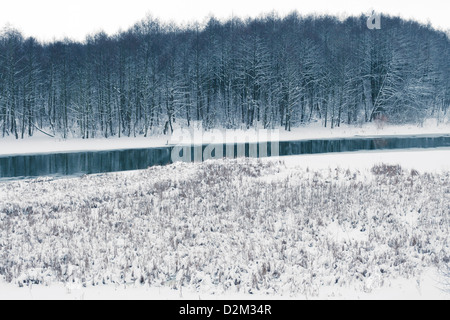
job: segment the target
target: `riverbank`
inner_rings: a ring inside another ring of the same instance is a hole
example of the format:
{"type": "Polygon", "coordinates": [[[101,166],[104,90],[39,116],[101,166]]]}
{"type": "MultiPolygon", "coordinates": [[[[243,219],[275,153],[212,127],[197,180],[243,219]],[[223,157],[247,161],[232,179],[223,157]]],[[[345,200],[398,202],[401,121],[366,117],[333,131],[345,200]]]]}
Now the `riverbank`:
{"type": "Polygon", "coordinates": [[[139,136],[135,137],[81,139],[73,138],[66,139],[52,138],[38,132],[34,137],[16,140],[12,137],[0,138],[0,156],[68,152],[97,151],[149,148],[154,147],[161,147],[169,145],[199,143],[220,143],[229,141],[238,142],[285,141],[312,139],[345,138],[359,136],[405,135],[426,134],[450,134],[450,124],[444,124],[436,125],[435,121],[429,121],[422,126],[412,125],[393,126],[389,125],[382,127],[374,123],[366,124],[362,126],[343,126],[332,129],[323,127],[318,124],[293,129],[289,133],[282,128],[273,131],[261,130],[214,130],[205,132],[198,128],[190,130],[177,129],[172,135],[155,135],[148,137],[139,136]]]}

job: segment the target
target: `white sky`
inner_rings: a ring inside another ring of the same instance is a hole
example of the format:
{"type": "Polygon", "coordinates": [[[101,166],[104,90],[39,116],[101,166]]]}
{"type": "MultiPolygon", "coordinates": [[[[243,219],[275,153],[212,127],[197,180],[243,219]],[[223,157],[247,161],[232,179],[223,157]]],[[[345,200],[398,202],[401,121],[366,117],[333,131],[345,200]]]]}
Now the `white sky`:
{"type": "Polygon", "coordinates": [[[163,21],[174,21],[180,23],[184,23],[196,21],[202,22],[211,14],[220,19],[228,18],[232,15],[242,17],[255,16],[275,10],[282,16],[296,9],[302,14],[314,13],[345,14],[355,15],[368,12],[372,9],[381,12],[413,19],[426,23],[430,22],[434,27],[445,30],[450,30],[450,0],[411,0],[407,1],[385,0],[263,0],[256,1],[240,0],[167,0],[158,1],[149,0],[2,0],[0,6],[0,29],[9,24],[23,32],[25,36],[33,36],[38,39],[48,41],[67,37],[77,40],[84,40],[86,35],[103,29],[109,34],[117,33],[120,29],[125,30],[149,14],[163,21]]]}

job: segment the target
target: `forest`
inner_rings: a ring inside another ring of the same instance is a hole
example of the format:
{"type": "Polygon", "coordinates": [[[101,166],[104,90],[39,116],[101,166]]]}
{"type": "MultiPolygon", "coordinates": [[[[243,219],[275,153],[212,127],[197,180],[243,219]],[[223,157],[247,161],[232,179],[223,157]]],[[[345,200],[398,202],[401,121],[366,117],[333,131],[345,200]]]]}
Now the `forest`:
{"type": "Polygon", "coordinates": [[[397,17],[382,16],[382,29],[369,30],[365,16],[342,19],[331,16],[302,16],[297,13],[281,18],[274,13],[262,17],[249,19],[231,18],[224,22],[211,17],[204,24],[196,23],[184,26],[160,22],[149,16],[128,30],[111,35],[101,32],[89,36],[81,43],[69,39],[45,43],[30,37],[26,38],[16,29],[6,26],[0,33],[0,136],[21,139],[40,133],[62,138],[82,138],[151,136],[157,134],[169,134],[175,126],[188,127],[200,121],[205,129],[222,128],[283,128],[287,130],[315,122],[331,129],[346,124],[360,124],[377,120],[393,123],[420,123],[429,118],[445,119],[450,105],[450,36],[429,26],[397,17]]]}

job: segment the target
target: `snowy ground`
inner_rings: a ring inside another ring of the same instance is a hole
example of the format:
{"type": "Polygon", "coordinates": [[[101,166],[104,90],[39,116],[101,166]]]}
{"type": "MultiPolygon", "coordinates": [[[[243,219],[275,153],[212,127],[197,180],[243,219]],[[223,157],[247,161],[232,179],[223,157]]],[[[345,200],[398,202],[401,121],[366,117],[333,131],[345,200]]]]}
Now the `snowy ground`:
{"type": "MultiPolygon", "coordinates": [[[[382,163],[395,165],[399,164],[405,169],[414,169],[423,172],[433,172],[437,173],[450,171],[450,148],[442,147],[443,148],[424,149],[383,150],[334,153],[312,155],[290,156],[277,158],[284,162],[287,167],[291,168],[300,167],[314,169],[332,169],[337,168],[363,171],[374,166],[382,163]]],[[[272,161],[274,158],[267,158],[262,161],[272,161]]]]}
{"type": "Polygon", "coordinates": [[[441,124],[437,126],[435,121],[430,121],[421,126],[413,125],[391,126],[381,127],[375,123],[366,124],[360,127],[356,126],[343,126],[338,128],[330,129],[317,124],[313,124],[305,127],[295,128],[288,132],[281,128],[274,131],[257,130],[253,129],[247,130],[233,130],[227,131],[215,130],[206,132],[200,131],[197,125],[196,130],[176,130],[172,136],[153,136],[146,138],[142,137],[102,138],[85,140],[81,139],[64,139],[53,138],[37,133],[34,137],[21,140],[17,140],[12,137],[0,138],[0,156],[11,155],[81,151],[91,151],[125,149],[157,147],[164,146],[168,144],[180,144],[220,142],[227,141],[234,142],[249,142],[275,140],[285,141],[294,140],[324,138],[334,138],[360,136],[399,135],[426,134],[450,134],[450,124],[441,124]]]}
{"type": "Polygon", "coordinates": [[[441,290],[443,286],[449,278],[431,269],[425,271],[414,279],[392,279],[385,286],[374,289],[370,292],[365,292],[349,287],[323,286],[317,296],[295,295],[280,295],[248,294],[233,292],[218,294],[206,294],[186,289],[178,290],[165,287],[152,287],[137,285],[109,285],[93,287],[84,287],[78,284],[72,285],[54,284],[50,286],[33,285],[20,288],[13,284],[0,283],[0,300],[32,300],[36,299],[43,300],[282,300],[328,299],[351,300],[361,299],[378,300],[446,300],[450,299],[450,292],[441,290]]]}
{"type": "Polygon", "coordinates": [[[450,285],[449,275],[450,251],[449,244],[450,172],[448,165],[450,149],[418,151],[340,154],[281,158],[285,163],[271,159],[211,161],[201,164],[178,164],[139,171],[88,176],[82,178],[54,180],[46,179],[0,183],[0,298],[113,299],[221,299],[290,299],[320,298],[335,299],[449,299],[450,285]]]}

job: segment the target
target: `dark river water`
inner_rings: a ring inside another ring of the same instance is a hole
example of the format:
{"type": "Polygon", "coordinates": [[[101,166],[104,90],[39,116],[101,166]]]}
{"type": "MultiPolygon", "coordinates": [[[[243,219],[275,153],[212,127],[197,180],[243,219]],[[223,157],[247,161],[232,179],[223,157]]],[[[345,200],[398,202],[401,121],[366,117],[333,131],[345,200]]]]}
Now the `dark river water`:
{"type": "Polygon", "coordinates": [[[258,144],[248,143],[225,145],[215,145],[215,150],[211,152],[211,146],[195,146],[185,147],[182,151],[171,146],[156,148],[62,153],[21,155],[13,156],[0,156],[0,179],[4,181],[44,176],[59,177],[145,169],[151,166],[166,165],[180,159],[187,161],[200,161],[205,160],[205,153],[218,158],[226,157],[234,159],[237,155],[249,157],[268,157],[276,155],[283,156],[343,152],[421,148],[450,147],[450,135],[415,135],[410,136],[357,137],[347,138],[284,141],[277,143],[258,144]]]}

